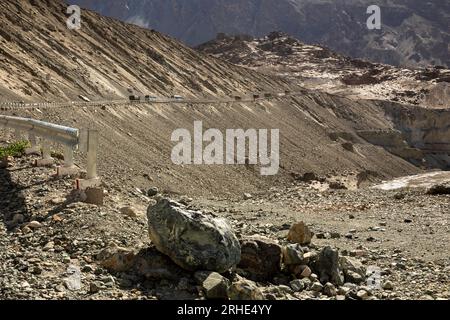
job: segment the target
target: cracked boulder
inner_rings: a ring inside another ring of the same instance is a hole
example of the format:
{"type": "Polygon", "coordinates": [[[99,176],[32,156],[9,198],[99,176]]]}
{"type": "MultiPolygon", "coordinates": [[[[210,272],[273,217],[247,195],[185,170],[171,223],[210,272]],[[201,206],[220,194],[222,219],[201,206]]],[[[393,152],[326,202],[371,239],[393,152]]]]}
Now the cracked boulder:
{"type": "Polygon", "coordinates": [[[191,271],[205,270],[209,271],[224,272],[234,267],[239,263],[241,256],[241,250],[239,242],[228,223],[225,219],[214,218],[206,215],[199,211],[189,210],[182,204],[166,199],[162,199],[156,204],[149,207],[147,213],[149,233],[150,239],[159,251],[170,257],[175,263],[184,269],[191,271]]]}

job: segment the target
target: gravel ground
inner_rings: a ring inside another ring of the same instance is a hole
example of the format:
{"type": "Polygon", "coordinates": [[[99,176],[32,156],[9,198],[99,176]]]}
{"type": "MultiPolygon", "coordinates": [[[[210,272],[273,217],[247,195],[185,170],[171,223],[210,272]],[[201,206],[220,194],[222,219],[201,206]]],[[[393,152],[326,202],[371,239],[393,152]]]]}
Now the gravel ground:
{"type": "MultiPolygon", "coordinates": [[[[31,158],[18,158],[9,169],[1,170],[0,207],[2,212],[0,230],[0,299],[193,299],[202,297],[201,291],[188,274],[173,281],[162,279],[144,280],[135,274],[111,272],[101,266],[96,258],[102,250],[112,245],[139,250],[150,246],[147,233],[146,208],[156,202],[139,189],[106,189],[105,206],[99,207],[79,202],[72,190],[73,178],[57,179],[51,177],[52,168],[34,168],[29,165],[31,158]],[[122,207],[132,207],[132,213],[124,214],[122,207]]],[[[426,195],[423,190],[389,191],[367,189],[318,191],[306,183],[298,182],[282,190],[275,188],[256,194],[224,199],[203,197],[191,199],[184,196],[173,196],[193,207],[228,219],[239,238],[256,235],[266,237],[286,246],[288,229],[295,222],[304,221],[315,234],[309,249],[314,251],[328,245],[339,248],[340,255],[357,257],[365,266],[380,267],[383,290],[370,290],[365,287],[357,288],[369,292],[369,298],[386,299],[449,299],[450,270],[449,247],[450,239],[448,222],[450,201],[449,195],[435,196],[426,195]]],[[[294,292],[281,282],[277,283],[257,283],[269,298],[286,299],[336,299],[310,290],[294,292]]]]}

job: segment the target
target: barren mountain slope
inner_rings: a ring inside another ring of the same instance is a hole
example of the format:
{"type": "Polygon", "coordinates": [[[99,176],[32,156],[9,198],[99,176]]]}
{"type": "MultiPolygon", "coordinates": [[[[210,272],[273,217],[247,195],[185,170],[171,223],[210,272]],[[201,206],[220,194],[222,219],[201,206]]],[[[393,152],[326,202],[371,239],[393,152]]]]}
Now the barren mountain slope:
{"type": "MultiPolygon", "coordinates": [[[[401,176],[419,172],[418,168],[378,146],[371,144],[358,135],[360,130],[372,132],[383,129],[393,133],[394,123],[386,119],[382,107],[371,102],[358,102],[325,94],[306,92],[300,96],[276,98],[270,101],[253,103],[219,103],[203,105],[183,104],[104,105],[105,107],[83,107],[18,110],[7,113],[42,119],[56,123],[80,128],[89,127],[97,128],[100,133],[99,164],[100,174],[110,185],[117,186],[119,190],[140,187],[146,190],[150,183],[170,192],[192,195],[201,194],[211,195],[228,194],[240,195],[245,192],[256,192],[268,189],[274,185],[287,185],[308,171],[331,177],[344,175],[356,182],[358,173],[370,172],[376,180],[396,176],[401,176]],[[216,165],[212,166],[198,165],[175,166],[171,160],[171,149],[176,143],[170,141],[171,133],[177,128],[185,128],[192,132],[194,120],[203,120],[203,129],[218,128],[225,134],[225,129],[232,128],[280,128],[280,170],[278,175],[262,177],[258,166],[216,165]]],[[[400,143],[400,148],[408,149],[400,143]]]]}
{"type": "Polygon", "coordinates": [[[228,36],[222,33],[215,39],[201,45],[196,48],[203,52],[238,65],[245,66],[266,73],[283,77],[304,87],[359,99],[374,99],[395,101],[418,105],[429,108],[450,108],[450,70],[441,68],[404,69],[382,64],[373,63],[340,55],[324,47],[308,45],[286,34],[279,32],[273,32],[263,38],[255,38],[248,36],[228,36]]]}
{"type": "Polygon", "coordinates": [[[69,30],[66,25],[66,6],[63,1],[55,0],[42,1],[20,0],[18,1],[1,1],[0,9],[0,99],[34,101],[53,100],[80,100],[78,95],[84,95],[91,99],[127,97],[130,93],[130,89],[137,94],[165,95],[169,94],[222,96],[234,91],[251,91],[267,87],[274,88],[283,84],[248,70],[236,67],[209,57],[202,55],[159,33],[103,17],[97,14],[83,10],[81,30],[69,30]]]}

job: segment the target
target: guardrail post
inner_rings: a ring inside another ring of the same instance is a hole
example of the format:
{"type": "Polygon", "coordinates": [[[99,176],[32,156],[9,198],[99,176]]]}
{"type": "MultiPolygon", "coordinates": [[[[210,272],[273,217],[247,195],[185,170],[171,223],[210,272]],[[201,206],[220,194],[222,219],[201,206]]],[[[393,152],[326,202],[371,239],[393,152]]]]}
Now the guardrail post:
{"type": "Polygon", "coordinates": [[[74,153],[73,148],[69,146],[65,146],[64,149],[64,167],[69,168],[74,166],[74,153]]]}
{"type": "Polygon", "coordinates": [[[35,162],[35,166],[39,167],[50,166],[54,164],[54,160],[51,156],[50,145],[49,141],[43,140],[42,138],[41,142],[42,146],[42,159],[37,159],[35,162]]]}
{"type": "Polygon", "coordinates": [[[28,135],[28,141],[29,141],[31,146],[30,147],[25,149],[25,153],[26,155],[30,155],[34,154],[35,155],[39,155],[41,154],[39,146],[37,145],[37,141],[36,137],[34,133],[30,132],[28,135]]]}
{"type": "MultiPolygon", "coordinates": [[[[83,151],[87,153],[87,172],[86,179],[76,179],[76,189],[80,190],[93,189],[97,188],[101,186],[101,179],[97,175],[97,161],[98,139],[98,131],[90,129],[91,130],[82,130],[80,134],[80,146],[83,151]]],[[[98,197],[98,194],[95,196],[98,197]]]]}
{"type": "Polygon", "coordinates": [[[87,179],[93,179],[97,178],[97,157],[98,135],[98,131],[96,130],[89,130],[88,132],[87,151],[87,179]]]}
{"type": "Polygon", "coordinates": [[[78,174],[79,170],[78,169],[74,164],[74,151],[72,146],[64,146],[64,162],[63,166],[59,166],[57,169],[57,176],[67,176],[74,175],[78,174]]]}
{"type": "Polygon", "coordinates": [[[76,189],[82,192],[85,196],[85,202],[92,204],[99,205],[103,205],[104,194],[104,190],[101,186],[101,179],[97,175],[97,161],[98,139],[98,130],[82,130],[80,133],[80,147],[82,151],[87,152],[87,172],[86,179],[77,179],[75,183],[76,185],[76,189]]]}

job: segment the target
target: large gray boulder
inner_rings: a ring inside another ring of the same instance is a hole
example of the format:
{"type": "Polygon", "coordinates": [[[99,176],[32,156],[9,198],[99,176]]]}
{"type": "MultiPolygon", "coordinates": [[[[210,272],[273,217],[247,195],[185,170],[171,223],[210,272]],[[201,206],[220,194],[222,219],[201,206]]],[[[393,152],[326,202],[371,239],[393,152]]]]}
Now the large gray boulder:
{"type": "Polygon", "coordinates": [[[339,262],[339,254],[337,249],[334,249],[329,246],[323,248],[315,259],[310,264],[311,268],[319,277],[320,282],[326,284],[324,283],[330,282],[336,285],[340,285],[344,284],[344,275],[339,262]]]}
{"type": "Polygon", "coordinates": [[[226,220],[207,216],[198,211],[189,210],[182,204],[166,199],[161,199],[157,204],[149,207],[147,213],[149,232],[149,237],[158,250],[171,258],[176,264],[185,269],[191,271],[203,270],[214,271],[221,273],[226,271],[235,266],[239,263],[241,255],[241,250],[239,242],[226,220]]]}

